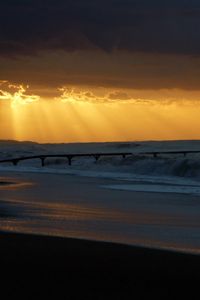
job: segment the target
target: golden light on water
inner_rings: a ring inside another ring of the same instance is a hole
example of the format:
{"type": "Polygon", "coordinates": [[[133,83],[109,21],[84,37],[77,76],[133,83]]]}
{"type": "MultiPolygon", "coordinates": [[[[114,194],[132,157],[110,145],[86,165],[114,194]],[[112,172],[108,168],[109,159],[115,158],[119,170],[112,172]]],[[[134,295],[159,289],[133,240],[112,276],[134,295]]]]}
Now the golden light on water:
{"type": "Polygon", "coordinates": [[[21,85],[17,85],[7,84],[8,90],[2,88],[5,82],[1,82],[0,91],[0,139],[31,140],[41,142],[80,142],[144,140],[187,139],[200,139],[200,122],[199,118],[200,104],[195,99],[195,106],[193,101],[168,101],[134,99],[119,91],[112,91],[102,94],[98,91],[83,89],[69,89],[63,88],[59,90],[60,95],[58,97],[46,98],[28,92],[28,88],[21,85]]]}

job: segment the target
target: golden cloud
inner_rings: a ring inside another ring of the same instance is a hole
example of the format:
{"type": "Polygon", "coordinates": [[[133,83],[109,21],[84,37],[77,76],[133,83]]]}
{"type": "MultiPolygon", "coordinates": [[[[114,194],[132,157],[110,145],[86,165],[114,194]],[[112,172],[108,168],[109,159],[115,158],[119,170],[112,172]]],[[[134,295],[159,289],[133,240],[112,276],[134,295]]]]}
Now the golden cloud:
{"type": "Polygon", "coordinates": [[[135,103],[140,101],[145,102],[144,99],[132,97],[130,94],[125,91],[121,90],[112,90],[112,91],[104,89],[102,90],[99,88],[94,91],[89,89],[85,88],[80,89],[75,87],[63,87],[58,89],[61,93],[62,94],[54,99],[59,100],[65,103],[74,102],[82,102],[93,103],[97,104],[106,103],[110,104],[120,102],[126,103],[126,102],[130,103],[131,102],[135,103]]]}
{"type": "Polygon", "coordinates": [[[0,83],[0,100],[7,100],[11,102],[11,106],[14,107],[18,105],[23,105],[30,104],[30,103],[38,101],[40,98],[40,96],[36,95],[31,95],[27,94],[27,89],[30,87],[22,85],[24,84],[16,85],[4,80],[1,80],[0,83]]]}

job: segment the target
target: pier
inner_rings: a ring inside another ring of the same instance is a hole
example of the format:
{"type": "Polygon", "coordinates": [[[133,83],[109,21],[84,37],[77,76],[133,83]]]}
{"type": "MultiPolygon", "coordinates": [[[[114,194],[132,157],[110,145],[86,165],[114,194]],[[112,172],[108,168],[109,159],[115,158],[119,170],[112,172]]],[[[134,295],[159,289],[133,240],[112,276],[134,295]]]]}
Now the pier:
{"type": "Polygon", "coordinates": [[[16,166],[20,161],[35,159],[40,159],[41,161],[41,166],[44,167],[45,165],[45,160],[48,158],[65,158],[68,160],[68,164],[71,165],[72,163],[72,159],[76,157],[94,157],[95,161],[99,161],[97,160],[102,156],[120,156],[123,158],[124,158],[129,155],[132,155],[132,153],[128,152],[123,152],[117,153],[113,152],[115,153],[85,153],[79,154],[81,153],[65,154],[50,154],[38,155],[22,157],[13,158],[2,160],[0,160],[0,163],[7,163],[9,162],[16,166]]]}
{"type": "Polygon", "coordinates": [[[129,152],[110,152],[112,153],[107,152],[103,153],[104,152],[98,153],[77,153],[57,154],[47,154],[39,155],[27,156],[12,158],[1,160],[0,159],[0,163],[11,163],[15,166],[21,161],[36,159],[40,159],[41,163],[41,166],[44,167],[45,165],[45,160],[48,158],[66,158],[68,161],[68,165],[72,165],[72,162],[73,158],[78,157],[93,157],[97,162],[101,156],[120,156],[124,159],[128,156],[152,156],[155,158],[160,157],[163,155],[177,155],[179,154],[184,156],[184,157],[189,154],[191,154],[200,153],[200,150],[183,150],[181,151],[159,151],[139,152],[135,153],[129,152]]]}

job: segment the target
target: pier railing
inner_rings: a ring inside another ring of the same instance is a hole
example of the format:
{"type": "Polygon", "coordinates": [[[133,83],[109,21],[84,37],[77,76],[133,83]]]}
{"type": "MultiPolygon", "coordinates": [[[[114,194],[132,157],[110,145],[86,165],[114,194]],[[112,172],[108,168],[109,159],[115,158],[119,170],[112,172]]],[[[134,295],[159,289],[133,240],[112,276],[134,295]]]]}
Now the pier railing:
{"type": "Polygon", "coordinates": [[[21,161],[33,159],[40,159],[41,161],[41,165],[44,166],[45,164],[45,160],[48,158],[65,158],[68,160],[68,164],[71,165],[72,163],[72,159],[76,157],[95,157],[93,158],[97,161],[101,156],[120,156],[123,158],[124,158],[129,155],[132,155],[132,153],[128,152],[123,152],[117,153],[113,152],[115,153],[85,153],[79,154],[81,153],[65,154],[50,154],[38,155],[21,157],[13,158],[8,159],[0,160],[0,163],[5,163],[10,162],[14,164],[15,166],[21,161]]]}
{"type": "Polygon", "coordinates": [[[195,154],[200,153],[200,150],[180,150],[176,151],[160,151],[144,152],[139,153],[142,155],[151,155],[156,158],[157,157],[160,155],[173,155],[180,154],[184,156],[186,156],[188,154],[195,154]]]}
{"type": "Polygon", "coordinates": [[[152,156],[155,158],[162,155],[173,155],[180,154],[184,156],[188,155],[186,154],[191,154],[200,153],[200,150],[183,150],[179,151],[155,151],[131,153],[132,152],[115,152],[107,153],[109,152],[102,153],[104,152],[98,153],[85,153],[55,154],[45,154],[41,155],[25,156],[19,157],[0,160],[0,163],[9,163],[9,162],[16,166],[20,161],[22,161],[34,159],[40,159],[41,161],[41,165],[45,167],[45,160],[48,158],[65,158],[68,160],[68,164],[71,165],[72,163],[72,159],[76,157],[94,157],[95,161],[98,161],[99,158],[103,156],[121,156],[122,158],[126,158],[126,156],[142,156],[140,155],[147,156],[152,156]]]}

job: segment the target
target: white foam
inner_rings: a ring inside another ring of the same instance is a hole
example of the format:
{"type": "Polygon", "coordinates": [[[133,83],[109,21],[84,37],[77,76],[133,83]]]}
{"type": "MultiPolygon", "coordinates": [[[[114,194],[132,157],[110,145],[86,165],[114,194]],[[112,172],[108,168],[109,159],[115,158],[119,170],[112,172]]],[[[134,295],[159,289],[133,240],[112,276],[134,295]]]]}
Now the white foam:
{"type": "Polygon", "coordinates": [[[118,172],[94,171],[71,169],[42,168],[40,167],[10,167],[0,167],[0,171],[21,172],[51,174],[55,174],[72,175],[84,177],[104,178],[116,180],[131,181],[135,183],[133,184],[107,185],[103,187],[105,188],[123,190],[142,192],[153,192],[172,193],[176,193],[191,194],[200,195],[200,183],[194,180],[184,178],[164,176],[159,177],[157,176],[149,176],[118,172]]]}
{"type": "MultiPolygon", "coordinates": [[[[73,159],[72,166],[68,166],[66,159],[49,159],[45,160],[45,168],[40,166],[40,160],[36,159],[20,162],[16,167],[9,164],[0,164],[0,171],[41,173],[52,174],[61,174],[102,178],[108,178],[118,180],[133,181],[134,187],[125,187],[135,191],[137,182],[138,184],[137,189],[139,190],[170,192],[181,192],[194,194],[198,194],[200,186],[200,154],[191,154],[185,157],[183,155],[163,156],[157,158],[134,155],[123,159],[120,157],[101,157],[97,163],[94,158],[90,158],[78,157],[73,159]],[[163,183],[165,188],[161,188],[163,183]]],[[[190,150],[200,150],[200,141],[146,142],[133,143],[135,142],[123,143],[118,142],[114,143],[101,143],[79,144],[49,144],[43,145],[32,143],[0,142],[0,157],[1,159],[31,155],[48,154],[71,153],[118,152],[129,152],[136,153],[148,151],[166,151],[181,150],[185,149],[190,150]]]]}
{"type": "Polygon", "coordinates": [[[113,185],[107,185],[101,186],[104,188],[117,190],[128,191],[143,192],[170,193],[189,194],[200,195],[200,186],[193,187],[189,186],[190,187],[184,186],[172,186],[152,184],[119,184],[121,185],[116,184],[113,185]]]}

